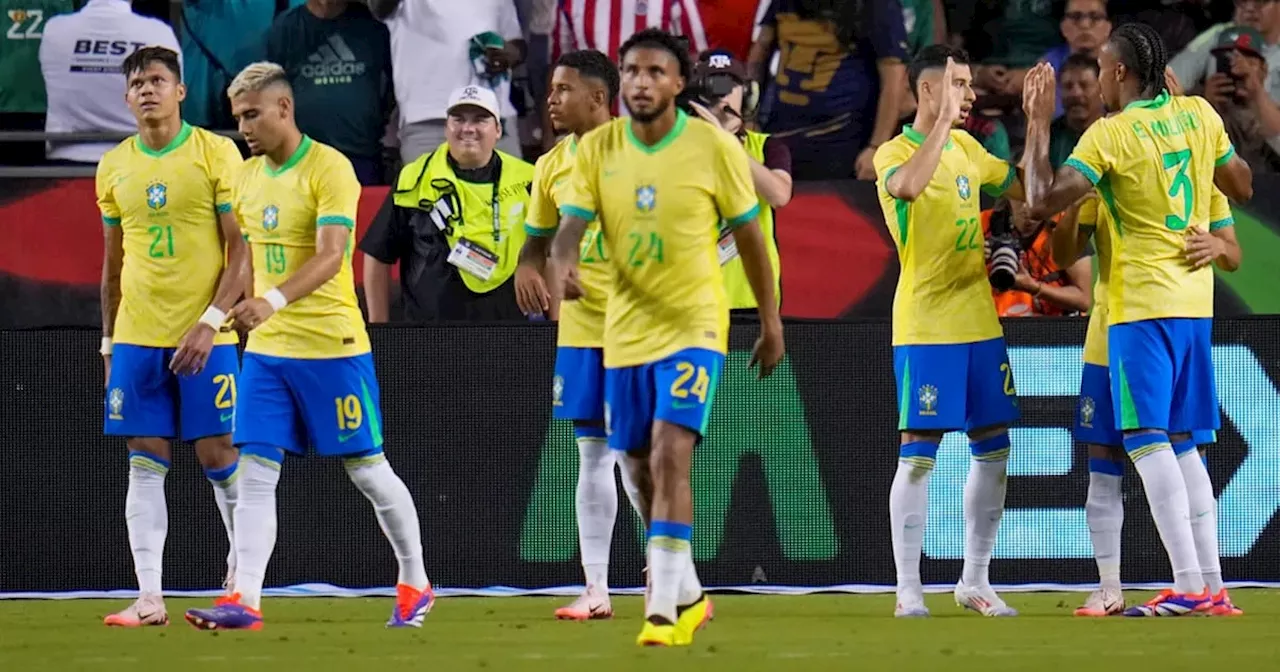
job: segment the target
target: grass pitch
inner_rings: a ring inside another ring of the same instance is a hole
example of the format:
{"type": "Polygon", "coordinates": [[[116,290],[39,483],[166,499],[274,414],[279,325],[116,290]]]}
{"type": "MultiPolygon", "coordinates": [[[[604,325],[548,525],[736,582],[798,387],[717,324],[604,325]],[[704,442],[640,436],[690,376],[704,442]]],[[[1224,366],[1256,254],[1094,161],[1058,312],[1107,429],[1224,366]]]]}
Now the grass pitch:
{"type": "MultiPolygon", "coordinates": [[[[1280,670],[1280,591],[1239,590],[1232,597],[1247,613],[1243,618],[1081,619],[1070,616],[1084,593],[1005,594],[1022,615],[1011,619],[986,619],[957,608],[948,593],[926,597],[934,617],[926,620],[894,620],[891,595],[716,596],[716,618],[688,649],[640,649],[632,643],[640,627],[640,597],[615,598],[615,619],[588,623],[556,622],[550,614],[565,598],[441,598],[422,630],[386,630],[383,625],[391,609],[391,599],[268,598],[263,631],[210,633],[193,630],[180,617],[187,607],[208,605],[208,600],[167,600],[171,626],[133,630],[102,627],[101,616],[126,606],[128,601],[0,601],[0,671],[73,670],[270,670],[274,672],[411,668],[443,672],[459,670],[591,670],[597,672],[636,670],[752,671],[757,670],[983,671],[1110,670],[1280,670]]],[[[1128,593],[1131,603],[1149,598],[1150,593],[1128,593]]]]}

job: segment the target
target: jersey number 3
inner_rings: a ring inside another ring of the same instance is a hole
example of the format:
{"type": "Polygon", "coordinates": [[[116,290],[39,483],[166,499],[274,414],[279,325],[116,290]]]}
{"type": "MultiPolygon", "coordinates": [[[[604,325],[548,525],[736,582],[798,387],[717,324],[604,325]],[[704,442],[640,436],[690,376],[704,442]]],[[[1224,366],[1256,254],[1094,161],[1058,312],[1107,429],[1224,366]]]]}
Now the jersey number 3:
{"type": "Polygon", "coordinates": [[[1165,222],[1167,228],[1174,231],[1180,231],[1187,228],[1194,206],[1194,193],[1193,186],[1187,172],[1192,155],[1190,149],[1186,149],[1162,154],[1163,164],[1165,170],[1177,169],[1168,192],[1169,197],[1175,199],[1181,195],[1183,206],[1183,212],[1181,216],[1174,214],[1166,215],[1165,222]]]}

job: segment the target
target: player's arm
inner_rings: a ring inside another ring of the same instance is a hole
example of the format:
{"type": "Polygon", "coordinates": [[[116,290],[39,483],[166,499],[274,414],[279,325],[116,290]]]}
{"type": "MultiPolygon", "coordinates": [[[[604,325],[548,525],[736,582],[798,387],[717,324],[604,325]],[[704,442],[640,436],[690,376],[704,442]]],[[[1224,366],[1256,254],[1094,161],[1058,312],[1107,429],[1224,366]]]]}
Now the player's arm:
{"type": "Polygon", "coordinates": [[[359,244],[359,248],[364,256],[363,277],[368,323],[384,323],[389,321],[391,298],[392,266],[410,253],[412,243],[406,211],[394,204],[394,194],[390,191],[359,244]]]}
{"type": "Polygon", "coordinates": [[[1237,154],[1226,131],[1221,117],[1209,103],[1201,98],[1196,98],[1201,108],[1201,118],[1206,127],[1206,132],[1211,140],[1215,158],[1214,185],[1232,201],[1241,203],[1253,198],[1252,168],[1237,154]]]}
{"type": "Polygon", "coordinates": [[[1098,199],[1095,192],[1090,193],[1068,208],[1052,230],[1051,251],[1054,263],[1060,268],[1067,268],[1077,260],[1085,248],[1097,225],[1097,217],[1098,199]]]}
{"type": "Polygon", "coordinates": [[[587,226],[599,213],[600,205],[598,178],[600,155],[599,144],[600,134],[590,134],[580,142],[572,169],[560,196],[558,211],[560,217],[558,229],[551,242],[550,254],[556,273],[555,294],[566,300],[575,300],[583,296],[583,290],[578,280],[578,265],[580,261],[580,245],[587,226]]]}
{"type": "Polygon", "coordinates": [[[1196,225],[1189,228],[1186,244],[1186,257],[1197,268],[1213,263],[1226,273],[1238,270],[1242,260],[1242,250],[1237,240],[1234,228],[1234,220],[1229,201],[1221,191],[1215,188],[1212,192],[1210,210],[1210,223],[1207,232],[1196,225]]]}
{"type": "Polygon", "coordinates": [[[1052,174],[1046,150],[1028,158],[1028,170],[1033,172],[1028,179],[1029,191],[1028,196],[1029,216],[1035,219],[1046,220],[1063,211],[1089,193],[1102,178],[1114,165],[1114,156],[1109,148],[1112,144],[1112,133],[1109,119],[1101,119],[1090,125],[1078,142],[1072,153],[1047,185],[1039,176],[1052,174]]]}
{"type": "Polygon", "coordinates": [[[546,280],[547,260],[559,221],[559,216],[549,190],[551,185],[545,173],[546,161],[540,159],[535,165],[528,211],[529,215],[525,224],[526,240],[520,251],[516,273],[516,298],[521,311],[528,315],[540,313],[545,314],[551,310],[551,299],[546,280]]]}
{"type": "Polygon", "coordinates": [[[122,215],[113,193],[115,178],[111,160],[104,157],[97,168],[95,180],[96,196],[104,229],[104,254],[100,294],[103,331],[100,352],[104,358],[105,377],[104,382],[109,379],[114,327],[121,299],[121,278],[123,259],[123,242],[122,215]]]}
{"type": "Polygon", "coordinates": [[[773,208],[781,208],[789,203],[793,195],[793,182],[791,172],[791,156],[788,148],[782,141],[769,137],[764,144],[764,163],[760,162],[748,155],[748,159],[753,185],[760,197],[773,208]]]}

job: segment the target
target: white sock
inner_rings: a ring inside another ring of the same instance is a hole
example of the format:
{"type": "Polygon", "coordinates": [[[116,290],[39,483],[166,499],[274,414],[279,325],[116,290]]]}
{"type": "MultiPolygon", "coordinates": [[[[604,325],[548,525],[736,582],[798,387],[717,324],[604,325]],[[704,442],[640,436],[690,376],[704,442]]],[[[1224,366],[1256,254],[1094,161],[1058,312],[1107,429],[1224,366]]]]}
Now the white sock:
{"type": "Polygon", "coordinates": [[[1176,590],[1181,593],[1198,594],[1204,590],[1205,585],[1199,569],[1199,561],[1189,519],[1189,505],[1186,488],[1179,466],[1166,437],[1163,442],[1152,443],[1147,434],[1140,437],[1125,437],[1126,447],[1132,457],[1136,451],[1139,455],[1133,458],[1134,464],[1142,480],[1152,514],[1171,563],[1176,590]]]}
{"type": "Polygon", "coordinates": [[[424,565],[420,523],[415,504],[405,484],[394,472],[384,456],[379,455],[380,459],[373,461],[352,460],[345,463],[349,478],[373,505],[380,527],[391,544],[396,555],[398,564],[398,582],[420,590],[430,585],[424,565]]]}
{"type": "Polygon", "coordinates": [[[891,488],[889,502],[892,543],[897,577],[897,589],[899,601],[918,601],[924,599],[920,573],[921,556],[928,504],[928,486],[938,445],[927,442],[916,442],[901,447],[902,453],[891,488]]]}
{"type": "Polygon", "coordinates": [[[125,508],[127,530],[140,594],[158,596],[162,595],[162,571],[163,553],[167,534],[168,520],[164,484],[169,464],[163,460],[144,453],[131,452],[128,487],[125,508]]]}
{"type": "Polygon", "coordinates": [[[608,447],[606,439],[594,437],[579,437],[577,441],[580,458],[580,465],[576,489],[576,511],[582,562],[587,585],[608,593],[608,572],[612,535],[617,516],[618,500],[614,471],[616,460],[613,451],[608,447]]]}
{"type": "Polygon", "coordinates": [[[1216,502],[1210,477],[1196,449],[1193,447],[1177,458],[1187,491],[1191,529],[1203,578],[1212,594],[1216,594],[1224,588],[1220,566],[1216,502]]]}
{"type": "Polygon", "coordinates": [[[650,582],[646,616],[660,616],[673,625],[677,619],[677,606],[681,584],[689,571],[690,557],[690,545],[688,541],[671,537],[655,537],[650,538],[648,545],[649,578],[650,582]]]}
{"type": "Polygon", "coordinates": [[[972,458],[963,496],[965,524],[965,544],[962,580],[966,586],[989,586],[989,567],[1004,509],[1006,490],[1007,451],[1002,458],[993,454],[972,458]]]}
{"type": "Polygon", "coordinates": [[[687,553],[686,568],[680,580],[677,598],[677,606],[687,606],[696,602],[703,595],[703,587],[698,577],[696,568],[691,551],[687,553]]]}
{"type": "Polygon", "coordinates": [[[238,499],[239,488],[238,465],[233,463],[228,470],[217,470],[213,472],[206,470],[206,476],[212,487],[216,504],[225,527],[227,533],[229,548],[227,559],[228,573],[234,575],[236,568],[236,561],[234,527],[234,508],[238,499]]]}
{"type": "Polygon", "coordinates": [[[1119,590],[1121,586],[1120,578],[1121,556],[1121,535],[1124,513],[1121,489],[1122,476],[1091,470],[1086,503],[1086,519],[1099,573],[1101,587],[1119,590]]]}
{"type": "Polygon", "coordinates": [[[253,457],[245,457],[239,464],[239,498],[233,512],[234,521],[233,528],[236,541],[237,568],[235,578],[235,589],[240,595],[241,603],[249,608],[260,609],[265,573],[276,542],[277,528],[276,490],[280,475],[280,464],[253,457]]]}

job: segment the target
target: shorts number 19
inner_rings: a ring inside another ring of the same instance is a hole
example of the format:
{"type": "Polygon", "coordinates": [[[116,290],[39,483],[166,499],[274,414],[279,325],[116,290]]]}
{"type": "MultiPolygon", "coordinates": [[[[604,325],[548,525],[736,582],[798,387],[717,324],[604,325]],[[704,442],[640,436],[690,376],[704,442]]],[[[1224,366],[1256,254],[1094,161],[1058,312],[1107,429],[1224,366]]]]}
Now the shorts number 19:
{"type": "Polygon", "coordinates": [[[352,394],[335,398],[338,429],[343,430],[356,430],[362,425],[363,417],[362,408],[358,398],[352,394]]]}
{"type": "Polygon", "coordinates": [[[670,393],[673,398],[683,399],[693,396],[697,398],[699,402],[705,404],[710,386],[710,377],[705,367],[696,367],[688,362],[679,362],[676,367],[678,374],[670,389],[670,393]],[[692,378],[692,385],[688,384],[692,378]]]}

